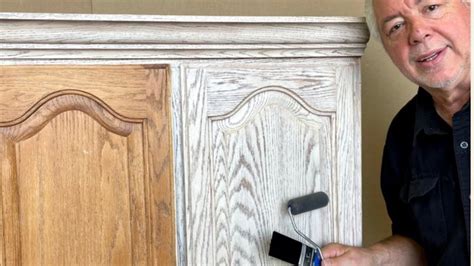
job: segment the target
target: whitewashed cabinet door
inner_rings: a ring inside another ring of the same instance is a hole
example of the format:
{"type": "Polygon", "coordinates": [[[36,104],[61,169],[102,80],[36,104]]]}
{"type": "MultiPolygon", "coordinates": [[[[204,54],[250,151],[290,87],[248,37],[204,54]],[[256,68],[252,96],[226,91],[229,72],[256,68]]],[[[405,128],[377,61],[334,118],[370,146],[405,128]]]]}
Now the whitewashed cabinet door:
{"type": "Polygon", "coordinates": [[[324,244],[335,241],[351,244],[361,244],[360,159],[360,96],[359,62],[355,59],[319,59],[315,60],[255,61],[235,61],[227,63],[201,63],[182,65],[180,70],[183,105],[184,187],[183,203],[185,210],[183,232],[185,236],[186,260],[188,265],[275,265],[283,262],[268,256],[270,241],[274,230],[294,238],[301,240],[293,230],[286,208],[288,200],[318,191],[324,191],[329,195],[330,201],[327,207],[296,216],[297,226],[317,243],[324,244]]]}

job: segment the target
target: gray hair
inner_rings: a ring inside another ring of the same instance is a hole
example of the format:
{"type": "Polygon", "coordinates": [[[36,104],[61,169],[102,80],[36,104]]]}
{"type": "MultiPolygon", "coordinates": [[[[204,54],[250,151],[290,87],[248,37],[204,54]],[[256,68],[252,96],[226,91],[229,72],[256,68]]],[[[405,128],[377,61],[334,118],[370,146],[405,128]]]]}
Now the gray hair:
{"type": "MultiPolygon", "coordinates": [[[[380,33],[378,27],[375,16],[373,5],[373,0],[366,0],[365,3],[365,10],[366,22],[370,32],[372,38],[381,41],[380,33]]],[[[459,0],[468,7],[470,7],[470,4],[471,0],[459,0]]]]}
{"type": "Polygon", "coordinates": [[[373,0],[366,0],[365,3],[365,10],[366,22],[370,32],[371,37],[375,39],[380,41],[381,40],[376,20],[373,5],[373,0]]]}

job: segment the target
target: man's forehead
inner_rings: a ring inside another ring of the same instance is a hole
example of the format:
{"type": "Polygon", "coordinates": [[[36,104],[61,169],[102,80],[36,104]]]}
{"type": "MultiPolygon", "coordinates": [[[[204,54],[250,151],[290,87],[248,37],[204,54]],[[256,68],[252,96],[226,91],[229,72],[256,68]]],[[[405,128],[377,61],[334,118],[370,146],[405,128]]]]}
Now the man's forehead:
{"type": "Polygon", "coordinates": [[[408,4],[409,2],[422,1],[420,0],[373,0],[373,7],[376,8],[382,8],[387,6],[390,5],[397,4],[395,5],[404,4],[408,4]]]}
{"type": "MultiPolygon", "coordinates": [[[[393,17],[399,13],[403,9],[410,9],[417,6],[422,5],[426,3],[433,2],[432,0],[373,0],[373,5],[374,13],[379,19],[383,19],[387,16],[393,17]],[[383,16],[384,18],[380,17],[383,16]]],[[[452,0],[445,0],[446,3],[452,0]]]]}
{"type": "MultiPolygon", "coordinates": [[[[425,3],[429,3],[433,2],[433,4],[439,4],[435,1],[434,3],[433,0],[373,0],[373,6],[383,7],[390,3],[395,3],[404,4],[408,6],[420,5],[421,4],[425,3]]],[[[456,1],[465,3],[469,3],[472,1],[470,0],[445,0],[441,2],[456,2],[456,1]]]]}

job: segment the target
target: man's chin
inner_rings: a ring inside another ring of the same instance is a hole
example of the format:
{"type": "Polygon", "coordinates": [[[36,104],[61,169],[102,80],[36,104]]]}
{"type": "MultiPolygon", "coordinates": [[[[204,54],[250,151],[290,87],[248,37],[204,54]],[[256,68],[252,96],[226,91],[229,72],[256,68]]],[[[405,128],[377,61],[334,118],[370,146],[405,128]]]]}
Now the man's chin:
{"type": "Polygon", "coordinates": [[[451,87],[453,83],[453,80],[451,79],[421,79],[423,80],[418,79],[416,80],[411,80],[415,83],[418,84],[422,87],[426,89],[447,89],[451,87]]]}
{"type": "Polygon", "coordinates": [[[443,73],[435,73],[427,75],[422,76],[413,81],[417,84],[421,84],[421,87],[435,89],[449,89],[457,86],[462,81],[462,77],[461,73],[454,74],[448,75],[443,75],[443,73]]]}
{"type": "Polygon", "coordinates": [[[465,81],[470,84],[470,68],[466,68],[464,64],[462,66],[456,69],[449,69],[443,68],[433,69],[429,72],[423,71],[418,71],[418,74],[412,81],[423,86],[421,87],[426,87],[434,89],[447,89],[456,87],[460,85],[465,81]]]}
{"type": "Polygon", "coordinates": [[[440,90],[447,90],[451,88],[452,86],[451,87],[452,82],[446,81],[444,82],[431,83],[424,85],[427,87],[431,89],[440,90]]]}

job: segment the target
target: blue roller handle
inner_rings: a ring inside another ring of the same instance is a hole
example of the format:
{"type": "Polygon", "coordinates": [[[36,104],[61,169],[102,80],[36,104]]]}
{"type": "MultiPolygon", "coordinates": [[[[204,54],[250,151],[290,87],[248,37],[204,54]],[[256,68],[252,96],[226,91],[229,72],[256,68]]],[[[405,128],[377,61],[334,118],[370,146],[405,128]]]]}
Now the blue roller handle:
{"type": "Polygon", "coordinates": [[[312,266],[321,266],[321,256],[319,252],[317,251],[316,250],[315,255],[313,258],[313,262],[312,266]]]}

